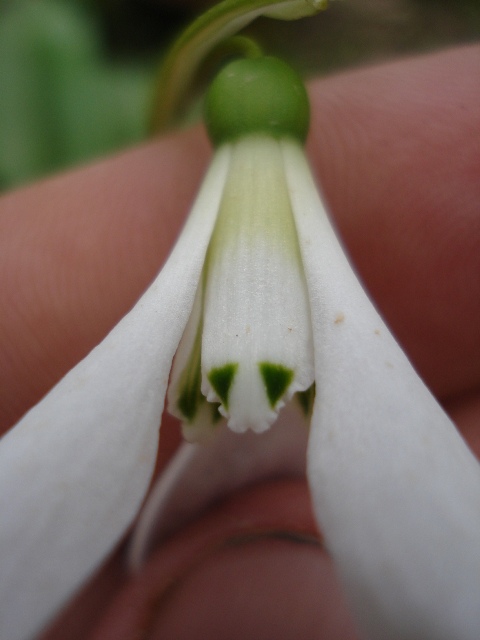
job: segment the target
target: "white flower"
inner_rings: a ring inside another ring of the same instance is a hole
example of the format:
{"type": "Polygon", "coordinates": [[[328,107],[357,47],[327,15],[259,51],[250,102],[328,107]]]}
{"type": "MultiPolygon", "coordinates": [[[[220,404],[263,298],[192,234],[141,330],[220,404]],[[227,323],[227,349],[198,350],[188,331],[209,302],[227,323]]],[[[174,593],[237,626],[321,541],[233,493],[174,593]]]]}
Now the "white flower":
{"type": "MultiPolygon", "coordinates": [[[[316,515],[362,629],[369,639],[476,640],[480,626],[480,473],[477,462],[391,336],[354,275],[330,225],[301,146],[293,133],[277,134],[273,130],[245,134],[220,143],[184,229],[164,268],[144,295],[110,334],[1,440],[0,449],[0,639],[19,640],[32,637],[99,564],[132,521],[149,486],[156,458],[158,430],[173,357],[180,346],[170,399],[177,407],[189,371],[194,372],[194,393],[200,387],[234,429],[265,430],[294,392],[308,389],[315,379],[316,391],[308,448],[308,474],[316,515]],[[272,391],[264,363],[284,375],[272,391]],[[194,358],[200,364],[185,369],[194,358]]],[[[209,414],[192,415],[192,429],[211,425],[208,404],[195,394],[194,405],[209,414]]]]}

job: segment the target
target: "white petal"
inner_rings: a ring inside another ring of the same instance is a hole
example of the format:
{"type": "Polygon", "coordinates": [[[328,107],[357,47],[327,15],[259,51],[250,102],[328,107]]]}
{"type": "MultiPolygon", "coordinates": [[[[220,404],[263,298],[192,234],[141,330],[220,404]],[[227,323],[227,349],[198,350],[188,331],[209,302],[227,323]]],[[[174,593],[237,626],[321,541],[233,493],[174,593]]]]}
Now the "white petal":
{"type": "Polygon", "coordinates": [[[374,639],[477,640],[480,634],[480,467],[455,428],[419,378],[381,320],[356,279],[336,239],[317,194],[302,150],[288,143],[283,146],[288,178],[310,295],[314,332],[317,393],[309,446],[308,471],[316,513],[366,637],[374,639]]]}
{"type": "Polygon", "coordinates": [[[183,526],[220,499],[248,485],[252,485],[269,479],[285,477],[304,477],[308,431],[301,409],[290,404],[280,415],[275,427],[260,436],[254,433],[237,434],[224,427],[211,442],[202,445],[185,443],[179,449],[157,482],[148,499],[132,536],[129,557],[129,565],[132,570],[137,570],[141,567],[153,545],[183,526]]]}
{"type": "Polygon", "coordinates": [[[252,136],[236,142],[232,148],[232,163],[207,259],[202,350],[202,390],[208,400],[222,402],[221,413],[227,417],[229,426],[236,431],[254,430],[263,431],[275,420],[278,411],[294,392],[307,389],[313,383],[313,347],[307,291],[287,189],[280,146],[275,140],[264,136],[252,136]],[[231,385],[223,395],[214,381],[215,374],[222,375],[228,369],[231,385]]]}
{"type": "Polygon", "coordinates": [[[181,420],[192,422],[198,412],[203,397],[200,390],[201,378],[200,364],[203,304],[203,286],[200,280],[191,313],[178,347],[173,363],[167,397],[169,413],[181,420]]]}
{"type": "Polygon", "coordinates": [[[191,309],[207,246],[216,216],[228,166],[229,153],[226,148],[214,161],[181,237],[163,270],[141,299],[98,347],[78,365],[1,440],[0,447],[0,639],[21,640],[32,637],[58,608],[91,573],[120,537],[135,515],[148,487],[156,458],[159,423],[172,359],[191,309]]]}
{"type": "Polygon", "coordinates": [[[181,420],[183,437],[189,442],[206,442],[215,436],[218,429],[225,421],[218,411],[218,404],[209,403],[201,392],[201,344],[203,324],[202,316],[203,312],[203,283],[200,281],[190,317],[182,337],[174,359],[167,396],[169,413],[181,420]]]}

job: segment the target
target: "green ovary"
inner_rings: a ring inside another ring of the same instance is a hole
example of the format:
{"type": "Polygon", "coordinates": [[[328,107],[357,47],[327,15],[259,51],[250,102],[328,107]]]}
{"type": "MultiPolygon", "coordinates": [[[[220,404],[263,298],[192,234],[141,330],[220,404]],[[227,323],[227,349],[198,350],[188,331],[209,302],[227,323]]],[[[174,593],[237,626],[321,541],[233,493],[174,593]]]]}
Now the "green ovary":
{"type": "Polygon", "coordinates": [[[248,135],[262,133],[274,138],[290,137],[303,144],[309,128],[309,103],[307,93],[301,78],[289,65],[277,58],[268,56],[256,58],[235,60],[222,69],[212,83],[207,93],[205,103],[205,122],[211,140],[215,146],[248,135]]]}

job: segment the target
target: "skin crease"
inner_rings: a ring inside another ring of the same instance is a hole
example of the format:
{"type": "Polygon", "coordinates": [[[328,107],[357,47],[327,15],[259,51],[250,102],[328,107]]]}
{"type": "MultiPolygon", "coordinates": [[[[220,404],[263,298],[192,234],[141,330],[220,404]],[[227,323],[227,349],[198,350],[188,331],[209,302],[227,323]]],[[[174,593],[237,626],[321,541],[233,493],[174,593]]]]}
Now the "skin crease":
{"type": "MultiPolygon", "coordinates": [[[[476,453],[480,455],[480,295],[480,210],[480,145],[478,141],[480,88],[480,46],[471,46],[348,73],[311,83],[312,123],[308,144],[309,156],[353,263],[385,318],[423,377],[443,402],[476,453]]],[[[211,153],[202,130],[169,135],[123,154],[9,194],[0,199],[0,290],[3,296],[0,323],[0,424],[3,431],[11,425],[108,332],[131,306],[162,265],[188,211],[211,153]]],[[[302,575],[306,598],[316,625],[302,638],[355,639],[340,593],[328,605],[335,617],[321,631],[318,610],[327,607],[325,598],[310,601],[306,595],[318,590],[318,571],[329,563],[320,547],[271,538],[213,551],[198,565],[196,541],[208,546],[235,511],[235,497],[163,546],[139,579],[144,589],[135,589],[121,570],[121,548],[41,640],[80,639],[109,640],[109,621],[125,611],[125,600],[138,611],[161,587],[154,569],[157,562],[178,577],[177,559],[193,566],[171,600],[163,622],[158,619],[145,637],[171,637],[172,624],[194,606],[207,583],[215,594],[230,593],[243,556],[245,572],[241,580],[256,585],[258,548],[263,548],[262,583],[251,599],[267,605],[243,612],[245,625],[253,615],[255,627],[238,628],[239,638],[261,628],[260,639],[299,637],[288,624],[268,635],[280,613],[268,605],[266,598],[278,597],[285,620],[300,615],[293,596],[288,596],[289,576],[302,575]]],[[[244,496],[257,530],[270,531],[265,505],[280,504],[274,526],[298,534],[315,534],[305,485],[271,485],[244,496]]],[[[169,418],[162,425],[160,467],[178,442],[178,431],[169,418]]],[[[323,575],[326,591],[337,589],[333,572],[327,568],[323,575]]],[[[223,597],[222,611],[235,610],[236,601],[223,597]]],[[[215,606],[205,606],[215,624],[215,606]]],[[[208,615],[202,633],[208,638],[208,615]]]]}

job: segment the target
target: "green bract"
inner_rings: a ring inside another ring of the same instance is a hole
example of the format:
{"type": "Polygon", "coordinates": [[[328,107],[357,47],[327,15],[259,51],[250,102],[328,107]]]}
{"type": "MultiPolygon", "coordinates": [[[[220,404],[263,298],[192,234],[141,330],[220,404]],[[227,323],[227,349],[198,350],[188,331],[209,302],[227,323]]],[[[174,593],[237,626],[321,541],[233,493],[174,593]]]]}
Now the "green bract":
{"type": "Polygon", "coordinates": [[[292,137],[301,142],[305,141],[309,125],[309,106],[308,97],[301,78],[291,67],[279,59],[272,57],[235,60],[223,68],[211,84],[205,100],[205,121],[211,141],[216,145],[253,133],[264,133],[276,138],[292,137]]]}

